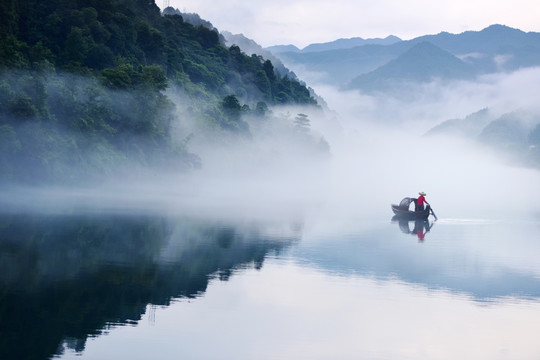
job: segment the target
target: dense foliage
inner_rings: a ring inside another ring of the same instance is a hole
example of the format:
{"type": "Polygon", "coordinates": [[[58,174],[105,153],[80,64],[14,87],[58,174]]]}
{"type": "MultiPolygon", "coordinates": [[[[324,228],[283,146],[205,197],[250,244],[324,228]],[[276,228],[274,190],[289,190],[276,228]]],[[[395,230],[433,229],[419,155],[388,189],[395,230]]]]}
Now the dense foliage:
{"type": "Polygon", "coordinates": [[[175,106],[164,92],[170,86],[178,87],[193,100],[190,112],[202,121],[211,121],[224,131],[246,132],[250,128],[227,108],[227,100],[235,99],[244,103],[241,111],[254,112],[273,104],[316,104],[308,89],[297,80],[277,75],[272,63],[257,55],[247,56],[237,46],[225,47],[218,32],[211,28],[189,24],[179,15],[162,15],[153,0],[7,0],[0,3],[0,165],[4,170],[1,177],[5,179],[35,179],[37,175],[53,178],[66,175],[64,170],[75,165],[85,165],[70,177],[79,178],[89,169],[108,170],[123,159],[131,159],[138,163],[153,163],[161,161],[172,161],[183,165],[196,163],[196,157],[188,153],[184,143],[174,144],[171,140],[171,123],[175,106]],[[31,165],[34,174],[21,164],[31,165]]]}

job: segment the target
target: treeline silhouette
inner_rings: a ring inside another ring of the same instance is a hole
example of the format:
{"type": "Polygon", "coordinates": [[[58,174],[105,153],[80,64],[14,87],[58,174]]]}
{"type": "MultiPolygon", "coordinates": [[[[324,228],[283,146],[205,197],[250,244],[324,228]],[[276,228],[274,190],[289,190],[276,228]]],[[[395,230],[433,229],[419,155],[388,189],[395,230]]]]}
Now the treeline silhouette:
{"type": "Polygon", "coordinates": [[[148,304],[167,305],[175,298],[195,298],[203,295],[211,279],[216,278],[225,281],[239,268],[261,268],[268,253],[281,251],[299,238],[293,236],[275,238],[264,236],[256,225],[241,228],[231,225],[185,219],[175,220],[149,216],[96,216],[2,215],[0,219],[0,359],[47,359],[61,351],[64,345],[78,351],[83,351],[87,337],[99,334],[111,325],[131,324],[141,319],[148,304]]]}

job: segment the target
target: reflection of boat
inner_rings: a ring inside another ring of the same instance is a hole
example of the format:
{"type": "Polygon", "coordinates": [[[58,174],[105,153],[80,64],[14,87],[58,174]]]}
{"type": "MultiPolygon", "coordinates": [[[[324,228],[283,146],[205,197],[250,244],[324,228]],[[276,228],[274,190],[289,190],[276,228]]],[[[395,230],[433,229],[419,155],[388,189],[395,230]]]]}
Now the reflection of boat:
{"type": "Polygon", "coordinates": [[[423,211],[413,211],[409,210],[410,203],[414,203],[415,199],[406,197],[401,201],[399,205],[392,204],[391,206],[393,211],[395,215],[403,218],[414,219],[427,219],[431,213],[431,209],[429,204],[423,211]]]}
{"type": "Polygon", "coordinates": [[[396,215],[394,215],[391,219],[392,222],[397,222],[400,229],[403,233],[407,234],[411,234],[415,232],[419,227],[424,226],[428,230],[432,228],[435,222],[430,223],[428,219],[412,219],[396,215]],[[413,228],[411,231],[411,222],[413,228]]]}
{"type": "Polygon", "coordinates": [[[403,233],[408,234],[417,235],[419,240],[423,241],[425,236],[431,229],[434,225],[434,222],[431,224],[427,218],[423,219],[418,218],[414,219],[409,218],[401,216],[396,215],[392,218],[392,222],[398,222],[399,228],[403,233]],[[412,231],[409,224],[409,223],[412,221],[414,225],[412,231]]]}

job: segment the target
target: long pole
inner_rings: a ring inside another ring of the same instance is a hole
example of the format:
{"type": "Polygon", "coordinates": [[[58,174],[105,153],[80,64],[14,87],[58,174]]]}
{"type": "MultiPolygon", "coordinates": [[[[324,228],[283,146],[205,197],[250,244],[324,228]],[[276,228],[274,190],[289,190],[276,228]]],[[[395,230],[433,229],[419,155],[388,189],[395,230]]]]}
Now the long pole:
{"type": "Polygon", "coordinates": [[[438,219],[436,215],[430,205],[430,210],[431,214],[435,217],[435,220],[439,220],[438,219]]]}

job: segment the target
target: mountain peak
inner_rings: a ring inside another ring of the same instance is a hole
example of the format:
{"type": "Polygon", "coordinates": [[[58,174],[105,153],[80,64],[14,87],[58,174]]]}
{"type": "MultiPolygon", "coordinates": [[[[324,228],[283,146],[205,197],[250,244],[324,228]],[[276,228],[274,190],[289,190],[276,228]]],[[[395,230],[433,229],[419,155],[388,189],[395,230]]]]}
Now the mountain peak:
{"type": "Polygon", "coordinates": [[[391,88],[393,83],[400,82],[426,82],[436,78],[446,79],[451,78],[461,78],[470,74],[470,70],[467,64],[466,64],[455,56],[428,41],[423,41],[416,44],[395,59],[371,72],[366,74],[361,75],[352,80],[349,87],[365,90],[382,90],[387,88],[391,88]]]}
{"type": "Polygon", "coordinates": [[[290,44],[286,45],[275,45],[265,48],[265,50],[267,50],[275,54],[287,52],[298,52],[302,51],[299,48],[294,45],[290,44]]]}
{"type": "Polygon", "coordinates": [[[390,45],[402,40],[398,36],[390,35],[383,39],[381,38],[371,38],[365,39],[361,37],[345,38],[341,38],[330,42],[320,43],[311,44],[302,49],[302,52],[316,52],[332,50],[345,49],[371,44],[384,45],[390,45]]]}
{"type": "Polygon", "coordinates": [[[398,66],[401,70],[408,69],[408,73],[412,74],[418,71],[418,75],[422,73],[429,77],[438,76],[445,77],[451,75],[457,75],[457,72],[462,72],[466,66],[465,63],[449,52],[427,41],[423,41],[415,45],[387,65],[398,66]]]}
{"type": "Polygon", "coordinates": [[[493,24],[480,31],[483,32],[506,32],[511,31],[509,32],[523,33],[523,31],[505,25],[499,24],[493,24]]]}

